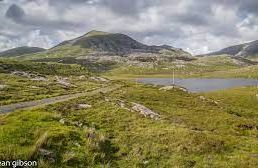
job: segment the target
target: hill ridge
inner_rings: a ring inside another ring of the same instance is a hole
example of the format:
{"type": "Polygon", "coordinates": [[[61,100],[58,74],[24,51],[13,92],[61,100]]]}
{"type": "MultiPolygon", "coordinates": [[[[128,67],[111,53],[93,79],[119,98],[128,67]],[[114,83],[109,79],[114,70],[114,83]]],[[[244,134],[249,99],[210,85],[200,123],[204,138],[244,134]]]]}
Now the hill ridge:
{"type": "Polygon", "coordinates": [[[231,46],[227,47],[215,52],[213,52],[206,54],[201,55],[201,56],[208,55],[221,55],[225,54],[234,56],[239,57],[244,57],[253,56],[258,54],[258,40],[256,40],[254,41],[245,43],[231,46]]]}
{"type": "Polygon", "coordinates": [[[21,46],[22,47],[18,47],[3,51],[4,52],[0,52],[0,57],[14,57],[27,54],[31,54],[45,51],[47,49],[37,47],[21,46]]]}

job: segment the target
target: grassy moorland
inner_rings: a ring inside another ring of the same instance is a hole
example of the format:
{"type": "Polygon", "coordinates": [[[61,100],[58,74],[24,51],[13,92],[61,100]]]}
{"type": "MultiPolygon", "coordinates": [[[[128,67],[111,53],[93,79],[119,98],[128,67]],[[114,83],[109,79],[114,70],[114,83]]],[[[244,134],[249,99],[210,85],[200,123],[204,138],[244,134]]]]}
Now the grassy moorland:
{"type": "Polygon", "coordinates": [[[258,65],[252,65],[254,66],[249,66],[236,69],[222,70],[215,71],[213,72],[203,74],[203,77],[211,78],[213,77],[230,78],[252,78],[257,79],[258,77],[258,65]]]}
{"type": "MultiPolygon", "coordinates": [[[[258,124],[257,87],[244,87],[198,94],[185,92],[179,89],[161,90],[159,86],[144,85],[126,81],[97,82],[90,79],[93,74],[85,67],[73,64],[69,65],[54,63],[39,63],[27,61],[0,60],[0,105],[26,101],[67,94],[83,92],[97,88],[118,84],[123,87],[110,93],[98,93],[92,96],[87,96],[64,102],[28,110],[18,111],[0,116],[0,160],[37,160],[40,168],[57,167],[167,167],[238,167],[254,168],[258,166],[258,124]],[[157,120],[147,117],[133,110],[132,103],[141,104],[161,116],[157,120]],[[65,83],[69,83],[68,87],[58,82],[58,78],[64,79],[65,83]],[[27,72],[27,75],[13,74],[15,72],[27,72]]],[[[177,77],[232,77],[257,78],[258,66],[246,66],[226,56],[219,57],[201,58],[190,62],[162,63],[151,67],[121,66],[109,70],[105,75],[114,78],[157,77],[171,77],[174,68],[177,77]]]]}
{"type": "Polygon", "coordinates": [[[0,66],[0,105],[4,105],[14,103],[27,101],[32,100],[36,100],[50,97],[88,91],[102,86],[102,83],[94,81],[89,80],[90,72],[89,74],[88,70],[78,65],[71,65],[39,63],[23,62],[12,61],[2,60],[0,66]],[[58,78],[62,79],[65,78],[64,82],[58,82],[58,78]]]}
{"type": "Polygon", "coordinates": [[[199,94],[192,94],[175,89],[168,91],[161,91],[156,87],[125,82],[123,88],[110,94],[99,94],[95,96],[76,99],[72,101],[51,105],[38,109],[21,111],[6,115],[0,116],[0,146],[0,159],[37,159],[40,167],[158,167],[257,167],[258,141],[257,123],[258,121],[256,100],[253,92],[257,92],[258,88],[243,88],[204,94],[205,99],[201,98],[199,94]],[[131,102],[140,103],[161,115],[157,121],[135,112],[129,111],[121,102],[127,105],[131,102]],[[78,108],[78,104],[88,104],[93,106],[85,109],[78,108]]]}
{"type": "Polygon", "coordinates": [[[54,63],[37,63],[29,61],[23,61],[7,59],[0,59],[0,73],[9,73],[15,71],[27,71],[37,73],[44,75],[76,75],[74,76],[83,75],[89,75],[90,73],[86,68],[78,65],[69,65],[54,63]]]}
{"type": "Polygon", "coordinates": [[[97,82],[91,81],[87,78],[82,79],[78,76],[70,76],[67,81],[71,84],[71,87],[64,86],[57,82],[55,76],[46,76],[47,80],[41,81],[36,81],[23,77],[13,75],[5,74],[0,74],[0,78],[5,80],[0,80],[0,85],[5,87],[0,89],[0,105],[5,105],[14,103],[40,99],[58,96],[84,92],[101,87],[103,85],[97,82]]]}

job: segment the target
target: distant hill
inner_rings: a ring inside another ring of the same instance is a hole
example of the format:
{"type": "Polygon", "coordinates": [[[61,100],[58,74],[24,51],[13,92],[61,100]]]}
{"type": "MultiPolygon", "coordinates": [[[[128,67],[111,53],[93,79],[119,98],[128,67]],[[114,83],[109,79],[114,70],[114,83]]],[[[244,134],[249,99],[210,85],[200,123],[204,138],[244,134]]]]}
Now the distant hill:
{"type": "Polygon", "coordinates": [[[204,55],[221,55],[225,54],[238,57],[247,57],[254,56],[258,54],[258,40],[255,41],[238,45],[228,47],[216,52],[209,53],[204,55]]]}
{"type": "MultiPolygon", "coordinates": [[[[193,59],[191,54],[181,49],[166,45],[157,46],[153,46],[147,45],[137,41],[130,37],[124,34],[116,33],[111,33],[93,30],[80,37],[63,42],[45,52],[32,54],[21,57],[24,59],[31,59],[35,60],[52,59],[58,60],[58,62],[63,62],[63,58],[71,58],[79,60],[86,60],[90,62],[111,62],[130,62],[134,61],[141,62],[147,62],[172,61],[176,59],[182,59],[186,60],[193,59]]],[[[72,59],[65,59],[70,60],[72,59]]]]}
{"type": "Polygon", "coordinates": [[[65,41],[53,48],[57,48],[63,46],[78,46],[85,49],[90,49],[94,51],[105,52],[111,53],[117,55],[122,55],[139,52],[140,53],[157,53],[162,50],[164,49],[174,51],[177,49],[167,45],[161,46],[149,46],[141,43],[126,35],[118,33],[110,33],[98,31],[93,30],[82,36],[78,38],[72,39],[74,40],[65,41]]]}
{"type": "Polygon", "coordinates": [[[25,46],[23,47],[19,47],[8,50],[1,52],[0,53],[0,57],[14,57],[26,54],[31,54],[40,52],[45,51],[45,49],[36,47],[29,47],[25,46]]]}

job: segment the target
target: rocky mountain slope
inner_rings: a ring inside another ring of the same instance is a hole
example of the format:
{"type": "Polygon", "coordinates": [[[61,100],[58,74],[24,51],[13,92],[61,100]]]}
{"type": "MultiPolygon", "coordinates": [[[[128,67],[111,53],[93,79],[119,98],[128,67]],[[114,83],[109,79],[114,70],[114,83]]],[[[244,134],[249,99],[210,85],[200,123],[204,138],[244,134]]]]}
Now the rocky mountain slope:
{"type": "Polygon", "coordinates": [[[63,42],[55,47],[53,48],[56,48],[69,45],[70,46],[78,46],[82,48],[90,49],[94,51],[104,52],[115,55],[125,55],[133,53],[158,53],[162,50],[166,50],[174,52],[179,52],[179,51],[183,54],[190,54],[178,49],[177,49],[167,45],[159,46],[149,46],[141,43],[126,35],[118,33],[110,33],[98,31],[93,30],[82,36],[78,38],[71,40],[63,42]]]}
{"type": "Polygon", "coordinates": [[[221,55],[225,54],[240,57],[245,57],[254,56],[258,54],[258,40],[255,41],[238,45],[228,47],[216,52],[210,53],[204,55],[221,55]]]}
{"type": "Polygon", "coordinates": [[[4,51],[0,53],[0,57],[14,57],[26,54],[31,54],[40,52],[45,51],[45,49],[36,47],[32,47],[22,46],[24,47],[19,47],[4,51]]]}
{"type": "Polygon", "coordinates": [[[152,62],[158,60],[163,60],[170,61],[175,58],[184,59],[192,59],[191,54],[180,49],[172,47],[167,45],[157,46],[151,46],[141,43],[126,35],[117,33],[110,33],[98,31],[93,30],[80,37],[71,40],[65,41],[54,47],[42,53],[38,53],[23,57],[25,59],[48,59],[53,58],[57,59],[68,58],[74,58],[82,60],[98,61],[102,62],[107,60],[110,61],[121,62],[133,60],[133,61],[148,62],[152,62]]]}

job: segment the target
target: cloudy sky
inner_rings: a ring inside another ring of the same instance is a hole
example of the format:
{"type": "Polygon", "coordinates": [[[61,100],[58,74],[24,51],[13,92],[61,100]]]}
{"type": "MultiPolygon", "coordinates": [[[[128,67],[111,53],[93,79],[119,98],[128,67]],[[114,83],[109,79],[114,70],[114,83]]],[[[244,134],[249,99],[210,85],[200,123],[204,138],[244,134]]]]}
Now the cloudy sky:
{"type": "Polygon", "coordinates": [[[0,51],[19,46],[35,46],[47,48],[51,47],[61,42],[81,35],[91,30],[98,30],[110,32],[118,32],[127,34],[136,39],[144,43],[157,45],[166,44],[185,49],[193,54],[199,54],[217,50],[227,46],[254,40],[258,40],[258,0],[0,0],[0,51]]]}

